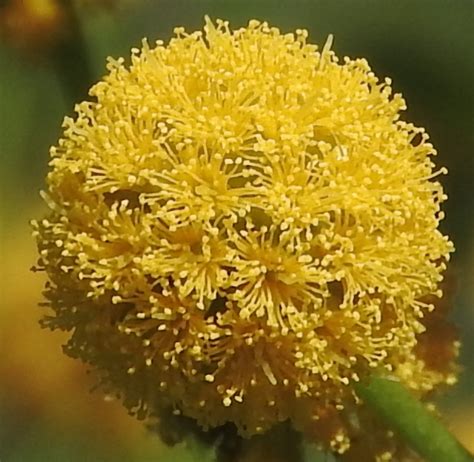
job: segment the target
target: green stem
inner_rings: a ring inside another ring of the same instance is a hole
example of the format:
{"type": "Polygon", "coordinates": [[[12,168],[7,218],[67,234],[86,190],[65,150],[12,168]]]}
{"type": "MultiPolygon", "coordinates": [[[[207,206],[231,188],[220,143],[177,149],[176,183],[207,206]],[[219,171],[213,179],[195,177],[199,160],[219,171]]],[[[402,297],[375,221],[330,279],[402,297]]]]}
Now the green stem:
{"type": "Polygon", "coordinates": [[[394,430],[400,434],[411,447],[429,462],[472,462],[473,458],[467,451],[431,412],[427,410],[425,406],[407,391],[400,383],[390,380],[377,377],[373,377],[366,382],[354,384],[357,394],[383,418],[394,430]]]}
{"type": "Polygon", "coordinates": [[[69,104],[75,104],[85,99],[88,94],[88,90],[95,80],[93,71],[90,65],[87,47],[81,27],[80,20],[73,2],[70,0],[63,0],[62,4],[65,12],[68,18],[69,29],[62,39],[57,45],[53,53],[53,62],[60,82],[63,88],[65,96],[69,104]]]}
{"type": "Polygon", "coordinates": [[[232,457],[229,455],[218,460],[225,462],[259,462],[263,461],[270,462],[301,462],[303,459],[303,448],[300,434],[293,429],[290,424],[286,422],[273,427],[270,431],[262,435],[254,436],[249,439],[241,439],[241,449],[232,457]]]}

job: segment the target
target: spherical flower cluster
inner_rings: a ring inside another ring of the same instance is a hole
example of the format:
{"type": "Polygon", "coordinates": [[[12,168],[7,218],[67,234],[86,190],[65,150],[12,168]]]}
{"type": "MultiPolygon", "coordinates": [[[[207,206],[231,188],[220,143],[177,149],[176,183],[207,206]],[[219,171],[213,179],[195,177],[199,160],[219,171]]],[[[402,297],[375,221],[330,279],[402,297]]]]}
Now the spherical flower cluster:
{"type": "Polygon", "coordinates": [[[165,410],[195,419],[204,429],[232,422],[242,435],[254,435],[286,420],[342,454],[362,421],[350,384],[375,370],[390,376],[422,395],[441,383],[453,383],[452,362],[458,344],[450,337],[448,361],[440,367],[431,367],[416,347],[425,329],[424,322],[441,293],[439,286],[453,244],[437,229],[443,215],[439,206],[445,198],[431,159],[435,152],[424,130],[398,118],[406,103],[399,94],[392,94],[389,78],[380,82],[363,59],[338,59],[331,50],[331,36],[322,49],[307,43],[305,29],[289,35],[256,20],[233,32],[225,21],[207,22],[203,30],[189,34],[179,27],[169,44],[133,49],[130,66],[121,59],[108,62],[109,74],[89,92],[94,101],[77,104],[75,118],[65,118],[63,136],[52,150],[46,199],[50,215],[34,224],[40,252],[39,266],[47,271],[50,281],[45,294],[54,313],[44,321],[51,327],[73,331],[66,351],[98,368],[104,388],[122,397],[127,407],[144,417],[165,410]]]}

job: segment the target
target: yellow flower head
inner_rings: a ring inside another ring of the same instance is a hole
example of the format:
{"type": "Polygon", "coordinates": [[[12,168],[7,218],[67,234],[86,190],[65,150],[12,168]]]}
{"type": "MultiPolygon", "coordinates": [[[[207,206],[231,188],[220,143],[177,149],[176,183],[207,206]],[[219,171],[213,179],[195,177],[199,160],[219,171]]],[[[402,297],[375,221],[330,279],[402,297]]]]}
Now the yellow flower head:
{"type": "MultiPolygon", "coordinates": [[[[76,118],[65,118],[63,138],[52,149],[47,193],[43,194],[51,213],[35,225],[41,264],[51,278],[46,293],[54,314],[44,322],[51,327],[73,331],[66,351],[98,368],[105,388],[123,397],[127,407],[143,416],[169,409],[195,419],[204,429],[232,421],[243,435],[257,434],[287,418],[309,434],[318,433],[317,423],[345,419],[343,409],[355,401],[349,384],[377,368],[422,394],[440,383],[453,382],[451,369],[430,369],[416,353],[417,340],[424,330],[423,317],[434,309],[433,296],[441,296],[439,285],[453,244],[438,231],[444,195],[431,159],[435,152],[424,130],[398,118],[406,103],[399,94],[392,94],[389,78],[380,82],[363,59],[338,59],[330,49],[331,37],[322,50],[306,42],[306,30],[286,35],[262,22],[250,21],[247,27],[232,31],[225,21],[207,22],[203,30],[189,34],[179,27],[170,43],[132,50],[131,64],[109,60],[109,74],[89,91],[93,101],[78,104],[76,118]]],[[[350,444],[343,425],[325,426],[323,436],[334,450],[342,453],[350,444]]]]}

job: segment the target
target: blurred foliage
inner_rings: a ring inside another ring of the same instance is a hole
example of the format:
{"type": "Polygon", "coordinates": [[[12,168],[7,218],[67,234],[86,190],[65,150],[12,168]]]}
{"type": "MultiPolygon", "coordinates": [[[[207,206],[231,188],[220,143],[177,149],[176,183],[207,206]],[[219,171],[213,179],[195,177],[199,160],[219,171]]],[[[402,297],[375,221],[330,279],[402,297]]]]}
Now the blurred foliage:
{"type": "MultiPolygon", "coordinates": [[[[474,31],[474,2],[470,0],[136,0],[112,11],[93,8],[80,10],[83,33],[95,79],[104,74],[106,56],[128,56],[131,47],[139,45],[143,38],[168,40],[174,26],[183,25],[190,30],[201,28],[205,14],[230,20],[233,27],[241,26],[251,18],[266,20],[284,30],[308,28],[311,42],[323,43],[329,33],[334,33],[336,54],[366,57],[378,76],[392,76],[395,90],[402,92],[409,104],[407,118],[426,128],[439,152],[437,162],[448,167],[451,173],[443,179],[449,198],[446,208],[445,231],[452,237],[458,250],[453,261],[459,287],[455,317],[461,329],[463,370],[459,384],[442,402],[443,412],[455,432],[464,443],[474,450],[474,401],[470,393],[474,387],[474,337],[469,333],[474,327],[474,250],[473,239],[474,195],[472,190],[474,134],[472,129],[474,120],[474,31]]],[[[63,115],[72,112],[73,104],[50,58],[22,54],[7,44],[0,44],[0,354],[0,457],[4,462],[55,461],[192,461],[186,448],[167,449],[138,422],[128,416],[118,403],[104,401],[100,393],[87,393],[95,381],[86,374],[83,366],[63,356],[60,347],[63,336],[40,330],[37,323],[42,311],[37,307],[44,278],[28,271],[35,261],[34,243],[29,236],[27,221],[41,207],[38,192],[42,185],[48,159],[48,146],[57,140],[63,115]]],[[[198,458],[203,462],[208,455],[200,454],[198,458]]]]}

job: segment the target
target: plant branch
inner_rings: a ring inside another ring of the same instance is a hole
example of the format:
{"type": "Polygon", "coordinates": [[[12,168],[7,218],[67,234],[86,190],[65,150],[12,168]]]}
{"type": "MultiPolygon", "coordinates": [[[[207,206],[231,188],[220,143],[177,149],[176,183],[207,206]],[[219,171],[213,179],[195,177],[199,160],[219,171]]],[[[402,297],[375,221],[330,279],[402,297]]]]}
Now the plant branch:
{"type": "Polygon", "coordinates": [[[66,14],[68,25],[68,30],[55,47],[52,58],[54,66],[68,102],[74,104],[84,100],[87,96],[88,90],[95,80],[93,71],[90,65],[87,47],[83,34],[79,18],[73,1],[67,0],[62,2],[63,7],[66,14]]]}
{"type": "Polygon", "coordinates": [[[417,452],[429,462],[473,462],[473,457],[468,452],[430,411],[398,382],[378,377],[373,377],[364,383],[355,384],[356,393],[370,406],[417,452]]]}

